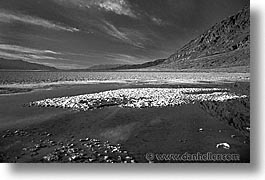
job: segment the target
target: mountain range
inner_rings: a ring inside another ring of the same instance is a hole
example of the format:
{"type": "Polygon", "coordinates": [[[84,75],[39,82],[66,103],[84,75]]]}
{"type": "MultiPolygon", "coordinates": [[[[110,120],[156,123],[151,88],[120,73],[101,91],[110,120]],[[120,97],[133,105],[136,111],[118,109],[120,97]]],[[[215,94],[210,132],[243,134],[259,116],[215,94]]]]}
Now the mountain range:
{"type": "MultiPolygon", "coordinates": [[[[164,58],[139,64],[103,64],[95,65],[85,69],[79,69],[79,71],[114,71],[125,70],[164,71],[216,71],[249,72],[250,64],[250,7],[247,5],[244,9],[233,15],[224,19],[220,22],[215,24],[203,33],[192,40],[177,50],[167,58],[164,58]]],[[[9,60],[2,58],[0,60],[0,69],[11,70],[9,69],[24,70],[58,70],[55,68],[35,63],[31,63],[23,60],[9,60]]]]}
{"type": "Polygon", "coordinates": [[[35,63],[32,63],[21,60],[9,60],[1,58],[0,59],[0,70],[39,70],[48,71],[57,70],[56,68],[39,64],[35,63]]]}
{"type": "Polygon", "coordinates": [[[236,14],[229,17],[214,25],[202,34],[185,45],[167,58],[140,64],[126,65],[112,65],[110,66],[104,65],[104,67],[99,65],[90,67],[95,70],[96,68],[108,70],[140,69],[153,70],[186,71],[230,71],[249,72],[250,60],[250,8],[247,6],[236,14]]]}

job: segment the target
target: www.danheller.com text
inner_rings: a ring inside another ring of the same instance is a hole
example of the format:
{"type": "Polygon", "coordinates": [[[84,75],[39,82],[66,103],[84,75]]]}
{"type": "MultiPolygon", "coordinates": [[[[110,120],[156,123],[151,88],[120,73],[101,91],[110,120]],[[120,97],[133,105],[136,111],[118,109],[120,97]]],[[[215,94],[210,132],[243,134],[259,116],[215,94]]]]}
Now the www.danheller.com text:
{"type": "Polygon", "coordinates": [[[239,161],[240,159],[240,155],[238,154],[228,154],[222,153],[224,154],[218,154],[210,152],[204,153],[199,152],[195,153],[190,153],[187,152],[183,153],[168,153],[170,154],[162,153],[146,153],[146,160],[151,161],[184,161],[182,162],[189,161],[231,161],[239,161]]]}

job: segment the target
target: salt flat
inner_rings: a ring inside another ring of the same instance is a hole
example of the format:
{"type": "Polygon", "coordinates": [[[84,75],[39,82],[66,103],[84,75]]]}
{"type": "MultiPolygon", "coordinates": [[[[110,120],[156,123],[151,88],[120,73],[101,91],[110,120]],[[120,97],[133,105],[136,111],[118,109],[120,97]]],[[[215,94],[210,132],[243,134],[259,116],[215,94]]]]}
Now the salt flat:
{"type": "Polygon", "coordinates": [[[106,106],[114,106],[136,108],[156,107],[175,106],[192,103],[206,101],[215,101],[220,102],[229,100],[234,99],[246,98],[246,95],[238,95],[232,92],[229,92],[229,89],[221,88],[132,88],[127,88],[121,89],[99,92],[99,93],[84,94],[84,95],[46,99],[32,102],[28,105],[32,106],[51,107],[56,107],[67,108],[75,110],[80,110],[85,111],[91,109],[100,108],[106,106]]]}

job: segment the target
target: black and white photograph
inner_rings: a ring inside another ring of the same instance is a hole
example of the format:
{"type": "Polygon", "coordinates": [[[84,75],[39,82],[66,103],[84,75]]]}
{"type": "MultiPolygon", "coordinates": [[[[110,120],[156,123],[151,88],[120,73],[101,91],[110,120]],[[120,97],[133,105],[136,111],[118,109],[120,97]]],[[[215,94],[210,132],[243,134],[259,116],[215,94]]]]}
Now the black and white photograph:
{"type": "Polygon", "coordinates": [[[230,163],[250,163],[252,159],[250,155],[250,133],[252,129],[250,121],[250,66],[252,59],[250,55],[250,0],[0,0],[0,163],[147,163],[230,163]]]}

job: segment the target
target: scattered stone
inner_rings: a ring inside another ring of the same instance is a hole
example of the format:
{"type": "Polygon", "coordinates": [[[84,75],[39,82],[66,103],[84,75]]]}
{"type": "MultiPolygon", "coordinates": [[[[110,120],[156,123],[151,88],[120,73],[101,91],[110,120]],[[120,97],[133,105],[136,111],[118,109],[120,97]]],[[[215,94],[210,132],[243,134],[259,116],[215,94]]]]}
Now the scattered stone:
{"type": "Polygon", "coordinates": [[[8,136],[5,134],[1,136],[3,137],[1,138],[4,138],[8,136]]]}
{"type": "Polygon", "coordinates": [[[21,157],[17,156],[15,158],[16,160],[20,158],[21,157]]]}
{"type": "Polygon", "coordinates": [[[180,139],[179,142],[184,143],[186,143],[187,140],[185,139],[180,139]]]}
{"type": "MultiPolygon", "coordinates": [[[[111,144],[107,141],[102,142],[96,139],[85,138],[81,138],[81,139],[75,141],[75,145],[74,143],[55,143],[61,145],[55,149],[47,155],[43,156],[42,161],[45,162],[75,162],[90,163],[94,162],[117,163],[121,163],[126,161],[126,163],[134,163],[135,161],[131,155],[129,155],[128,151],[124,150],[124,148],[121,152],[121,145],[119,144],[115,145],[111,144]]],[[[47,141],[50,142],[51,140],[47,141]]]]}
{"type": "Polygon", "coordinates": [[[199,128],[199,132],[205,131],[203,129],[203,128],[199,128]]]}
{"type": "Polygon", "coordinates": [[[216,145],[216,148],[219,148],[230,149],[230,145],[227,143],[220,143],[216,145]]]}
{"type": "Polygon", "coordinates": [[[29,134],[29,133],[23,130],[17,129],[13,131],[9,130],[7,130],[6,129],[5,134],[2,135],[2,138],[4,138],[16,136],[23,137],[24,136],[28,136],[29,134]]]}
{"type": "Polygon", "coordinates": [[[29,155],[34,156],[38,155],[38,152],[33,152],[29,155]]]}
{"type": "Polygon", "coordinates": [[[104,156],[104,160],[107,160],[109,157],[110,156],[104,156]]]}
{"type": "Polygon", "coordinates": [[[55,154],[49,154],[45,156],[44,155],[43,160],[50,162],[54,161],[58,161],[59,159],[59,157],[55,154]]]}

